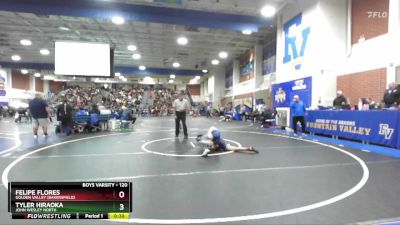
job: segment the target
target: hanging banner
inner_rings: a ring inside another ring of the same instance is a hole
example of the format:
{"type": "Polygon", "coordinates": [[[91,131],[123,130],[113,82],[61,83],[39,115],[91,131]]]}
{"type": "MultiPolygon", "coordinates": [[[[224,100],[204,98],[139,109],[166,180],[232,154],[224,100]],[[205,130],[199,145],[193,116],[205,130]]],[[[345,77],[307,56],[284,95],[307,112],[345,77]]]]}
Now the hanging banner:
{"type": "Polygon", "coordinates": [[[284,24],[284,34],[285,40],[284,51],[283,64],[289,63],[292,67],[293,65],[295,70],[300,70],[302,66],[302,62],[304,61],[304,55],[306,51],[309,36],[310,32],[310,27],[302,23],[303,21],[303,15],[299,14],[284,24]]]}
{"type": "Polygon", "coordinates": [[[253,107],[253,98],[251,97],[246,97],[248,98],[243,98],[243,103],[246,107],[251,108],[253,107]]]}
{"type": "Polygon", "coordinates": [[[294,95],[299,95],[300,99],[304,104],[306,108],[311,107],[312,89],[312,77],[304,78],[287,82],[282,83],[273,85],[272,91],[273,97],[273,107],[289,107],[294,95]]]}
{"type": "Polygon", "coordinates": [[[233,105],[234,103],[234,108],[235,108],[237,112],[239,112],[242,104],[245,106],[246,110],[246,112],[251,112],[253,108],[253,97],[240,97],[236,99],[234,99],[233,105]]]}
{"type": "Polygon", "coordinates": [[[7,75],[6,71],[0,69],[0,105],[3,106],[8,106],[7,89],[6,91],[7,81],[7,75]]]}
{"type": "Polygon", "coordinates": [[[232,87],[233,85],[233,62],[229,63],[228,64],[225,68],[225,88],[227,89],[232,87]]]}
{"type": "Polygon", "coordinates": [[[6,90],[7,76],[5,72],[1,71],[0,72],[0,96],[6,96],[6,90]]]}
{"type": "Polygon", "coordinates": [[[264,46],[263,51],[263,74],[264,76],[269,75],[276,72],[276,42],[274,41],[268,45],[264,46]]]}
{"type": "Polygon", "coordinates": [[[240,58],[240,73],[239,82],[243,82],[254,78],[254,51],[250,50],[247,50],[240,58]]]}
{"type": "Polygon", "coordinates": [[[242,99],[234,99],[234,103],[233,101],[234,107],[240,106],[242,103],[242,99]]]}

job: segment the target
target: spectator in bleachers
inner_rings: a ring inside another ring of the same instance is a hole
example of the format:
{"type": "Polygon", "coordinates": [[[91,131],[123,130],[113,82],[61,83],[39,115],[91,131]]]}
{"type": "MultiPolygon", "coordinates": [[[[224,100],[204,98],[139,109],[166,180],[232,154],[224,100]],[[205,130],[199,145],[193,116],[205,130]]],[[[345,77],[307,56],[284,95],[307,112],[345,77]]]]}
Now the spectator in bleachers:
{"type": "Polygon", "coordinates": [[[136,117],[134,117],[133,110],[129,107],[127,107],[123,106],[122,109],[122,114],[121,118],[122,120],[131,121],[132,124],[134,124],[136,120],[136,117]]]}
{"type": "Polygon", "coordinates": [[[15,122],[21,122],[22,120],[22,118],[25,118],[27,122],[28,121],[32,122],[32,119],[29,112],[29,109],[24,107],[21,107],[16,110],[15,118],[15,122]]]}
{"type": "Polygon", "coordinates": [[[219,105],[218,106],[217,108],[219,116],[223,116],[224,114],[224,107],[219,105]]]}
{"type": "Polygon", "coordinates": [[[346,97],[343,95],[342,91],[338,90],[340,91],[337,91],[337,97],[334,99],[333,103],[333,107],[336,109],[344,109],[346,105],[348,105],[346,97]]]}
{"type": "Polygon", "coordinates": [[[80,107],[75,113],[76,116],[89,115],[89,112],[82,107],[80,107]]]}
{"type": "Polygon", "coordinates": [[[211,117],[212,112],[212,108],[210,103],[207,103],[206,110],[206,117],[209,118],[211,117]]]}
{"type": "Polygon", "coordinates": [[[388,85],[388,89],[385,92],[383,99],[385,106],[385,108],[388,108],[397,107],[400,101],[400,91],[398,87],[396,87],[394,82],[393,82],[388,85]]]}
{"type": "Polygon", "coordinates": [[[277,111],[275,107],[272,111],[272,109],[264,108],[262,112],[261,111],[260,119],[262,124],[261,127],[266,128],[271,127],[273,124],[272,120],[273,121],[275,120],[277,115],[277,111]]]}
{"type": "Polygon", "coordinates": [[[260,113],[257,108],[250,114],[251,121],[252,120],[254,123],[259,119],[260,113]]]}
{"type": "Polygon", "coordinates": [[[93,103],[95,104],[92,104],[90,112],[90,114],[100,114],[100,111],[97,104],[93,103]]]}
{"type": "Polygon", "coordinates": [[[246,106],[243,104],[241,104],[240,107],[239,112],[241,116],[242,121],[243,120],[246,120],[246,106]]]}
{"type": "Polygon", "coordinates": [[[147,116],[151,114],[155,116],[162,116],[171,115],[173,112],[172,104],[174,99],[175,91],[161,86],[156,87],[140,86],[128,89],[124,88],[120,89],[106,88],[103,87],[99,88],[87,87],[89,88],[82,88],[78,86],[70,87],[62,91],[54,96],[54,101],[59,102],[64,98],[68,98],[69,101],[76,110],[87,110],[91,112],[99,112],[91,106],[95,104],[102,107],[104,109],[110,110],[112,114],[116,114],[118,111],[122,113],[121,109],[123,105],[131,105],[132,111],[139,113],[144,116],[147,116]]]}
{"type": "Polygon", "coordinates": [[[370,97],[366,100],[368,100],[369,108],[371,110],[375,110],[380,109],[380,104],[376,102],[370,97]]]}

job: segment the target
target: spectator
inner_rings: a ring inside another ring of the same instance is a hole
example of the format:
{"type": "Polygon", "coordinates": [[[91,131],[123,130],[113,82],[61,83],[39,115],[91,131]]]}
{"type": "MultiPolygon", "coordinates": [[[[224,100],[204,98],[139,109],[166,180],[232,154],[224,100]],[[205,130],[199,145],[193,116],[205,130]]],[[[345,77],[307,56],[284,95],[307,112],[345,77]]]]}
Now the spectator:
{"type": "Polygon", "coordinates": [[[90,109],[90,114],[100,114],[100,111],[97,104],[92,104],[91,111],[90,109]]]}
{"type": "Polygon", "coordinates": [[[211,117],[212,112],[212,108],[210,103],[207,103],[206,110],[206,117],[209,118],[211,117]]]}
{"type": "Polygon", "coordinates": [[[263,110],[260,116],[260,119],[262,123],[261,127],[266,128],[271,127],[273,125],[272,120],[275,120],[276,118],[277,112],[275,107],[272,111],[272,109],[263,109],[263,110]]]}
{"type": "Polygon", "coordinates": [[[380,109],[380,104],[374,101],[373,100],[370,96],[368,99],[369,109],[372,110],[380,109]]]}
{"type": "Polygon", "coordinates": [[[130,89],[126,89],[124,88],[120,89],[106,88],[102,87],[98,89],[92,87],[86,88],[82,88],[78,86],[70,87],[53,96],[53,101],[58,102],[67,97],[73,108],[87,110],[93,113],[98,113],[97,107],[87,107],[96,104],[96,106],[101,106],[112,111],[112,113],[121,112],[122,115],[122,105],[132,105],[132,110],[135,112],[139,112],[144,116],[148,116],[151,111],[155,115],[170,115],[174,112],[172,107],[173,101],[174,91],[161,86],[157,87],[140,86],[130,89]]]}
{"type": "Polygon", "coordinates": [[[61,123],[61,128],[66,135],[69,136],[72,132],[73,121],[72,119],[73,113],[73,109],[68,103],[67,99],[64,99],[62,104],[58,105],[57,110],[57,121],[60,121],[61,123]]]}
{"type": "Polygon", "coordinates": [[[19,107],[16,111],[15,116],[15,122],[21,122],[21,121],[23,117],[30,121],[30,122],[32,121],[29,115],[28,108],[23,107],[19,107]]]}
{"type": "Polygon", "coordinates": [[[294,133],[295,136],[297,136],[297,123],[300,122],[302,127],[302,132],[305,133],[305,120],[304,118],[306,111],[304,103],[301,101],[298,95],[295,95],[290,105],[290,109],[293,117],[292,122],[294,133]]]}
{"type": "Polygon", "coordinates": [[[225,110],[223,106],[218,106],[219,114],[219,116],[224,116],[224,112],[225,110]]]}
{"type": "Polygon", "coordinates": [[[257,123],[255,122],[259,119],[260,113],[257,108],[251,113],[251,121],[252,119],[253,123],[257,123]]]}
{"type": "Polygon", "coordinates": [[[273,119],[277,119],[275,118],[280,117],[278,116],[278,112],[275,106],[273,109],[273,114],[272,115],[273,119]]]}
{"type": "Polygon", "coordinates": [[[48,119],[50,115],[48,105],[42,98],[40,94],[36,94],[34,99],[29,103],[29,109],[31,113],[33,120],[33,128],[34,138],[36,139],[38,136],[38,129],[40,125],[42,128],[44,137],[48,137],[48,129],[49,119],[48,119]]]}
{"type": "Polygon", "coordinates": [[[82,107],[81,107],[75,112],[75,116],[78,116],[89,115],[89,112],[82,107]]]}
{"type": "Polygon", "coordinates": [[[346,97],[343,95],[342,91],[338,90],[340,91],[337,91],[337,96],[334,100],[333,103],[333,107],[336,109],[342,109],[346,108],[347,104],[348,105],[346,97]]]}
{"type": "Polygon", "coordinates": [[[396,87],[394,82],[393,82],[389,84],[388,88],[385,92],[383,100],[385,105],[384,107],[387,108],[397,107],[398,104],[400,99],[400,92],[398,88],[396,87]]]}
{"type": "Polygon", "coordinates": [[[240,112],[239,110],[241,117],[242,120],[246,120],[245,116],[246,118],[246,106],[243,104],[241,104],[240,107],[240,112]]]}
{"type": "Polygon", "coordinates": [[[134,117],[133,110],[130,108],[128,108],[124,106],[122,108],[122,114],[121,118],[122,120],[131,121],[131,124],[134,124],[136,120],[136,117],[134,117]]]}

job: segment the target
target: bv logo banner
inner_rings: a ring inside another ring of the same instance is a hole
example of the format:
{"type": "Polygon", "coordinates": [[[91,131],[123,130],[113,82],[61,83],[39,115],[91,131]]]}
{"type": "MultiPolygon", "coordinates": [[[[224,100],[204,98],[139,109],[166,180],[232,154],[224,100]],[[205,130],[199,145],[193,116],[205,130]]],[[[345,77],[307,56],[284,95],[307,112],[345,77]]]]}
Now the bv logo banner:
{"type": "Polygon", "coordinates": [[[394,129],[389,127],[389,124],[379,124],[380,129],[379,130],[379,135],[383,135],[384,136],[386,140],[390,140],[392,136],[393,132],[394,134],[394,129]]]}
{"type": "Polygon", "coordinates": [[[292,61],[295,67],[295,71],[301,69],[301,63],[300,61],[304,54],[306,48],[307,42],[310,32],[310,27],[302,28],[301,23],[302,25],[302,14],[300,14],[284,24],[285,42],[285,50],[283,59],[283,63],[285,64],[292,61]],[[296,45],[300,43],[300,46],[296,45]]]}

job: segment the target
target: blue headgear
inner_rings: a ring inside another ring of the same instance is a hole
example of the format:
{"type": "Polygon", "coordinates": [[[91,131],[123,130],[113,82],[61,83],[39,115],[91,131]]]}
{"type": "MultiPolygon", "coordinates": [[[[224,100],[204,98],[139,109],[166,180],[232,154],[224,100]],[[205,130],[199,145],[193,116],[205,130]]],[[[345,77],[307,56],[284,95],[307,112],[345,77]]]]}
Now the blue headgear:
{"type": "Polygon", "coordinates": [[[221,135],[221,132],[218,130],[213,130],[211,134],[212,134],[214,140],[216,140],[220,139],[221,135]]]}

